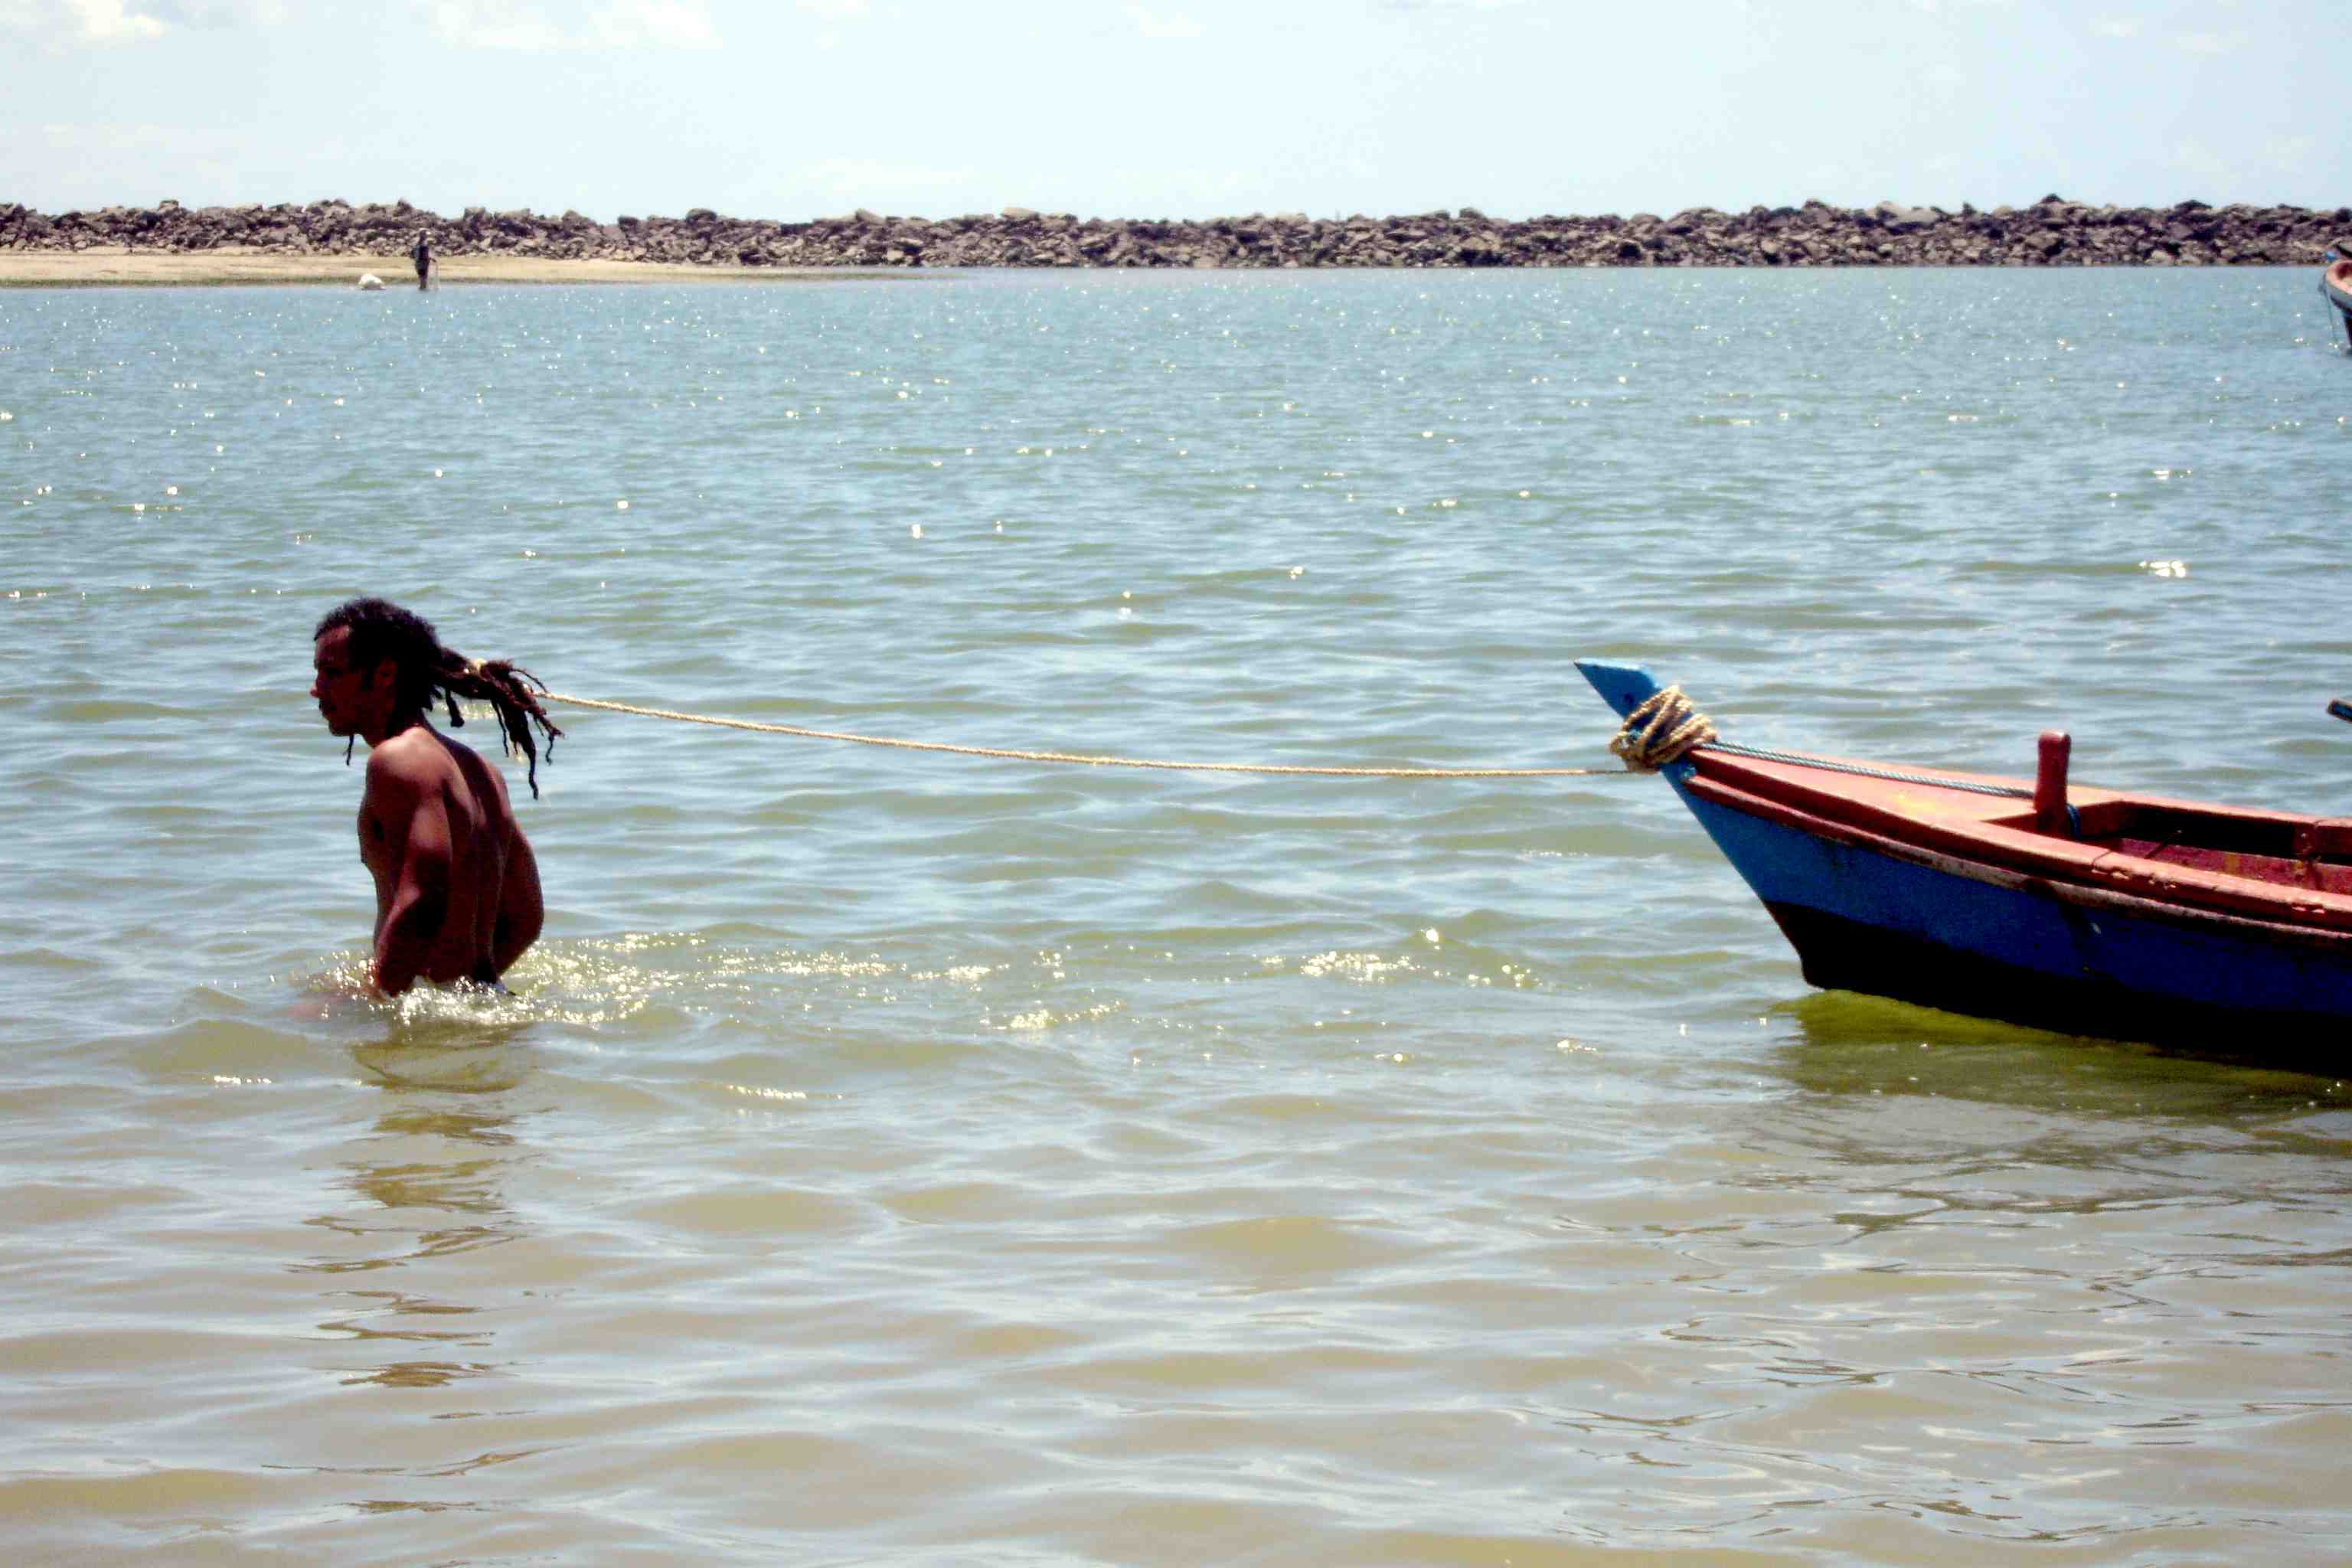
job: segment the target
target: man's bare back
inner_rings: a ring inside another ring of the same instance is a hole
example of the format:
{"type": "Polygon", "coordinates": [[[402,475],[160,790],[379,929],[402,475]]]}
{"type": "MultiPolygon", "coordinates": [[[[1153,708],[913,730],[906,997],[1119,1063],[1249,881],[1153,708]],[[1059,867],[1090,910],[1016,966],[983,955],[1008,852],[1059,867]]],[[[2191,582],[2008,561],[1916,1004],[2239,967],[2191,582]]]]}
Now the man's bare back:
{"type": "Polygon", "coordinates": [[[419,980],[496,984],[541,932],[543,912],[537,865],[498,770],[469,748],[436,731],[424,715],[436,692],[448,701],[486,691],[508,730],[534,717],[554,736],[510,666],[478,666],[441,647],[428,623],[381,600],[354,600],[330,614],[315,638],[312,696],[332,734],[365,740],[371,748],[358,823],[361,857],[373,879],[377,904],[371,978],[379,991],[394,995],[419,980]]]}
{"type": "Polygon", "coordinates": [[[370,755],[358,826],[362,859],[373,875],[377,894],[375,984],[395,994],[416,977],[444,983],[465,980],[494,984],[538,934],[541,896],[534,856],[515,820],[501,775],[474,752],[420,721],[377,744],[370,755]]]}

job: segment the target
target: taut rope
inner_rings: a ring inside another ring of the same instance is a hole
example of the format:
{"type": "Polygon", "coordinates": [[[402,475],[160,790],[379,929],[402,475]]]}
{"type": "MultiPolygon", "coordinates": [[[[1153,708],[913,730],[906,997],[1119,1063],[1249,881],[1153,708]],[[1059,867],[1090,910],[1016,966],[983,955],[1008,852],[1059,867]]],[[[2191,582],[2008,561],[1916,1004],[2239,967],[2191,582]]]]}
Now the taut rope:
{"type": "Polygon", "coordinates": [[[875,736],[691,713],[541,691],[541,700],[652,718],[745,731],[899,749],[1039,763],[1192,772],[1331,777],[1430,779],[1518,778],[1580,776],[1627,777],[1654,772],[1680,761],[1700,747],[1712,747],[1721,753],[1856,775],[2003,797],[2032,798],[2032,791],[2022,787],[1947,778],[1790,752],[1775,752],[1719,741],[1709,719],[1695,710],[1678,685],[1662,689],[1629,713],[1608,748],[1623,761],[1624,768],[1422,768],[1263,764],[1160,760],[976,746],[875,736]]]}
{"type": "Polygon", "coordinates": [[[1262,764],[1156,760],[975,746],[874,736],[683,712],[548,692],[541,692],[541,700],[646,717],[752,731],[892,748],[1029,762],[1176,771],[1329,777],[1381,777],[1423,779],[1509,778],[1577,776],[1629,776],[1631,768],[1642,766],[1628,756],[1628,768],[1416,768],[1262,764]]]}

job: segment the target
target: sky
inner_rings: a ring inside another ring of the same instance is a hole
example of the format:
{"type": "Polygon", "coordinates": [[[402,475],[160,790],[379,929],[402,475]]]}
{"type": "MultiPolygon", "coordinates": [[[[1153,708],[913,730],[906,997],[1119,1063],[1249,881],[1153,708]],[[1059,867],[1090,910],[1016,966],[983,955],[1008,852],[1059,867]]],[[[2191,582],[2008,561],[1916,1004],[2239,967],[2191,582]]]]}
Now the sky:
{"type": "Polygon", "coordinates": [[[790,223],[866,209],[936,218],[1021,206],[1087,217],[1194,218],[1292,211],[1320,218],[1475,207],[1497,218],[1801,205],[2026,205],[2051,193],[2095,205],[2352,205],[2352,140],[2323,132],[2345,90],[2328,68],[2344,37],[2341,7],[2304,0],[1854,0],[1836,5],[1751,0],[0,0],[0,199],[53,213],[86,206],[405,201],[452,216],[467,206],[677,216],[694,207],[790,223]]]}

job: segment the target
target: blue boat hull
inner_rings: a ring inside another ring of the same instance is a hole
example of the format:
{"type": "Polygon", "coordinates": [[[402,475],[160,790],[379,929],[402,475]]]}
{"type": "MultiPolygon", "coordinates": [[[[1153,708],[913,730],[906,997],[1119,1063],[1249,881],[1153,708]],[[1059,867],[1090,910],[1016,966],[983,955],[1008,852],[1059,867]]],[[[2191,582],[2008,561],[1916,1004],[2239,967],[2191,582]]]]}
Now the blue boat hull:
{"type": "MultiPolygon", "coordinates": [[[[1811,809],[1766,799],[1726,784],[1688,757],[1659,770],[1795,947],[1808,983],[2084,1035],[2194,1043],[2201,1051],[2278,1059],[2339,1058],[2352,1014],[2352,933],[2185,904],[2016,868],[1862,826],[1823,784],[1811,809]]],[[[1579,668],[1622,717],[1658,690],[1648,672],[1633,667],[1583,662],[1579,668]]]]}
{"type": "Polygon", "coordinates": [[[1676,779],[1675,789],[1796,949],[1807,983],[1826,989],[1844,989],[2069,1032],[2142,1039],[2191,1040],[2214,1049],[2255,1051],[2273,1057],[2340,1049],[2352,1013],[2352,956],[2252,922],[2188,917],[2130,900],[1918,862],[1758,818],[1696,798],[1676,779]]]}

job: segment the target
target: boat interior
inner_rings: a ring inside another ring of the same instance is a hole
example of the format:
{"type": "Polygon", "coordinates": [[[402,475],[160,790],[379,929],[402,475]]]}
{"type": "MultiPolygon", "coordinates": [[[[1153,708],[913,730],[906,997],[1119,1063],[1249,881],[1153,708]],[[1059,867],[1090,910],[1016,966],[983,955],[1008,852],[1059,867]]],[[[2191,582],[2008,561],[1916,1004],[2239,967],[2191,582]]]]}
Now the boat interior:
{"type": "Polygon", "coordinates": [[[2066,830],[2052,834],[2032,813],[1988,819],[1988,825],[2063,837],[2153,861],[2287,887],[2352,895],[2352,820],[2267,816],[2251,813],[2195,808],[2125,798],[2085,804],[2075,810],[2066,830]]]}

